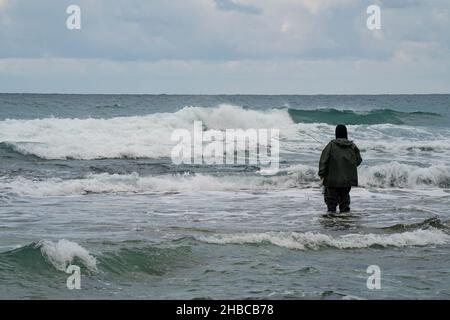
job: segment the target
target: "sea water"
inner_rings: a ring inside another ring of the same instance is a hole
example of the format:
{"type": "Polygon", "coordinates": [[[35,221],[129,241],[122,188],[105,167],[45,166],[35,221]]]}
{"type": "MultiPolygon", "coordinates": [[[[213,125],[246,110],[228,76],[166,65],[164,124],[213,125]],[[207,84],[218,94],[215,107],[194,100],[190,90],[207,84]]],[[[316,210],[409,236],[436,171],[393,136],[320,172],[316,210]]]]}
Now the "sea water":
{"type": "Polygon", "coordinates": [[[450,298],[450,95],[310,96],[256,96],[234,95],[214,96],[152,95],[60,95],[0,94],[0,298],[56,299],[168,299],[221,298],[284,299],[309,299],[450,298]],[[205,130],[276,128],[280,130],[280,170],[274,175],[266,175],[259,165],[176,165],[171,162],[172,132],[177,129],[192,129],[194,121],[202,121],[205,130]],[[321,150],[333,138],[335,124],[348,124],[349,137],[360,149],[364,161],[359,169],[359,187],[352,189],[352,213],[327,215],[317,171],[321,150]],[[66,269],[70,264],[81,267],[81,289],[68,290],[66,269]],[[381,269],[381,289],[369,290],[367,268],[374,265],[381,269]]]}

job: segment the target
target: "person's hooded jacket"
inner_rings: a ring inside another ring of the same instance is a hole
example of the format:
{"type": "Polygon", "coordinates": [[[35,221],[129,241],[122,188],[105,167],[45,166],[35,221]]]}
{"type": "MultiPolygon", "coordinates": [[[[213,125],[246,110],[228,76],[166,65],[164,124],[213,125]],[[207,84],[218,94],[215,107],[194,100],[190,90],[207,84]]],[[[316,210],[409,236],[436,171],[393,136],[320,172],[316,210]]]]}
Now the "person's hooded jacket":
{"type": "Polygon", "coordinates": [[[356,186],[358,185],[357,165],[358,167],[362,161],[359,149],[357,147],[353,142],[345,138],[337,138],[339,139],[332,140],[324,149],[321,156],[319,166],[319,175],[323,180],[323,186],[336,188],[356,186]]]}

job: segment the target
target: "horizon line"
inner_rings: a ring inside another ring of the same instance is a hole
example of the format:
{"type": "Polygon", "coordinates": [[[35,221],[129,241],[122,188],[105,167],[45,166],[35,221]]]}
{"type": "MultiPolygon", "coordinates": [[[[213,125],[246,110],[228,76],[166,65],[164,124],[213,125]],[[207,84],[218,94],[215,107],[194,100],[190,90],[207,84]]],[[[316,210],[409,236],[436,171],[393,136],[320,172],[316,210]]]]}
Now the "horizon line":
{"type": "Polygon", "coordinates": [[[58,92],[0,92],[0,94],[11,95],[15,94],[20,95],[142,95],[165,96],[163,95],[172,96],[372,96],[395,95],[450,95],[450,92],[446,93],[80,93],[58,92]]]}

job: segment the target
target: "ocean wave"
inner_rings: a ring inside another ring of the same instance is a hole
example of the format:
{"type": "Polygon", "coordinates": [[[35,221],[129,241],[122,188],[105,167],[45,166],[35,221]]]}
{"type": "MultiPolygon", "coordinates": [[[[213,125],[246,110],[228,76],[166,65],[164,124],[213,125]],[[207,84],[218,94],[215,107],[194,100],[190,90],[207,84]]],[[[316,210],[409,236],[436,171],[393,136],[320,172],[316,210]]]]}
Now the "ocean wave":
{"type": "Polygon", "coordinates": [[[360,185],[365,187],[394,188],[416,188],[428,186],[443,188],[450,188],[450,167],[443,165],[434,165],[427,167],[420,167],[412,165],[400,163],[395,161],[393,162],[371,166],[362,166],[359,170],[359,181],[360,185]]]}
{"type": "Polygon", "coordinates": [[[437,217],[433,217],[417,223],[407,224],[399,223],[394,225],[382,228],[382,229],[396,231],[406,231],[420,229],[427,229],[432,228],[437,229],[446,230],[450,229],[450,225],[446,222],[440,221],[442,220],[437,217]]]}
{"type": "Polygon", "coordinates": [[[13,271],[17,268],[23,268],[48,275],[54,274],[54,270],[65,272],[68,266],[73,264],[83,268],[90,273],[107,272],[118,274],[127,274],[139,272],[154,275],[161,275],[174,266],[187,263],[190,259],[192,251],[190,245],[192,238],[182,238],[165,243],[149,245],[144,241],[118,243],[119,249],[115,250],[106,249],[94,257],[89,251],[75,242],[63,239],[56,241],[43,240],[12,250],[0,253],[0,271],[4,271],[2,267],[6,270],[13,271]]]}
{"type": "Polygon", "coordinates": [[[364,112],[359,112],[351,110],[340,110],[329,108],[331,109],[298,110],[300,109],[288,109],[290,115],[294,122],[299,123],[324,123],[336,125],[337,124],[343,123],[351,125],[372,124],[391,124],[404,125],[402,124],[414,125],[434,122],[442,119],[441,114],[426,112],[402,112],[389,109],[377,109],[364,112]]]}
{"type": "MultiPolygon", "coordinates": [[[[359,187],[368,188],[398,188],[417,189],[430,187],[433,188],[450,188],[450,167],[443,164],[437,164],[426,167],[422,167],[415,165],[400,163],[396,161],[376,165],[363,165],[358,168],[359,187]]],[[[293,186],[298,186],[302,183],[314,183],[319,181],[316,168],[311,166],[303,165],[294,165],[292,166],[280,169],[280,173],[288,173],[293,180],[293,186]]]]}
{"type": "Polygon", "coordinates": [[[0,271],[12,273],[20,269],[21,277],[30,272],[36,275],[40,274],[49,277],[56,275],[55,271],[65,272],[67,267],[72,264],[82,267],[88,274],[108,273],[127,276],[138,273],[153,275],[162,275],[175,268],[184,267],[189,264],[197,264],[192,248],[202,244],[225,245],[258,245],[263,246],[270,245],[295,250],[308,250],[337,249],[341,250],[373,248],[431,246],[445,245],[450,243],[450,236],[443,231],[430,227],[426,229],[420,229],[398,233],[379,234],[371,233],[357,233],[334,236],[317,232],[288,232],[274,231],[255,233],[222,234],[203,236],[190,236],[164,241],[160,243],[149,243],[144,240],[127,241],[116,243],[110,246],[104,241],[102,251],[94,255],[75,242],[62,239],[57,241],[44,240],[26,245],[16,249],[0,253],[0,271]]]}
{"type": "MultiPolygon", "coordinates": [[[[44,180],[34,180],[23,177],[17,177],[13,179],[0,179],[0,189],[7,193],[35,196],[53,196],[80,195],[102,193],[137,193],[160,192],[190,192],[213,191],[255,191],[284,190],[294,188],[314,187],[318,188],[320,181],[317,175],[317,168],[306,165],[297,165],[281,169],[276,176],[264,176],[256,174],[224,175],[196,174],[191,173],[179,174],[152,175],[146,176],[137,173],[125,174],[111,174],[107,173],[95,174],[90,174],[82,178],[72,179],[51,178],[44,180]]],[[[443,165],[436,165],[425,168],[394,162],[380,165],[359,167],[359,186],[363,188],[403,188],[407,189],[450,188],[450,168],[443,165]]]]}
{"type": "Polygon", "coordinates": [[[78,265],[83,266],[88,270],[92,272],[97,272],[97,260],[89,251],[75,242],[62,239],[61,240],[55,241],[44,240],[34,243],[9,251],[0,253],[0,264],[4,264],[6,266],[13,267],[18,264],[26,267],[35,268],[43,267],[45,263],[49,264],[55,269],[59,271],[65,272],[68,266],[74,263],[78,265]]]}
{"type": "Polygon", "coordinates": [[[0,157],[5,158],[14,158],[21,157],[25,158],[30,156],[34,158],[38,158],[35,155],[28,153],[25,146],[29,143],[25,142],[11,142],[3,141],[5,142],[0,142],[0,157]]]}
{"type": "Polygon", "coordinates": [[[92,271],[97,271],[96,260],[85,248],[74,242],[63,239],[56,242],[45,240],[41,241],[36,244],[36,248],[40,249],[42,254],[57,270],[64,271],[76,258],[83,263],[83,265],[92,271]]]}
{"type": "Polygon", "coordinates": [[[437,139],[425,141],[409,141],[405,139],[401,141],[365,141],[363,140],[358,143],[358,147],[360,148],[361,152],[371,151],[375,151],[397,155],[401,154],[422,153],[441,153],[450,151],[450,143],[448,139],[437,139]]]}
{"type": "Polygon", "coordinates": [[[180,192],[203,191],[221,191],[270,190],[276,188],[287,188],[295,186],[296,180],[289,177],[278,177],[274,179],[265,179],[259,176],[216,176],[200,174],[185,174],[154,176],[141,176],[136,173],[125,175],[102,173],[104,174],[93,174],[81,179],[63,179],[55,178],[39,181],[20,177],[11,181],[0,183],[0,187],[4,190],[18,194],[36,196],[50,196],[79,195],[95,193],[135,193],[158,192],[180,192]]]}
{"type": "MultiPolygon", "coordinates": [[[[365,114],[331,109],[323,110],[306,110],[280,109],[254,110],[231,105],[221,105],[215,108],[195,107],[186,107],[174,113],[158,113],[141,116],[118,117],[107,119],[90,118],[86,119],[50,118],[27,120],[14,120],[8,119],[0,122],[0,148],[25,155],[33,155],[43,159],[80,159],[84,160],[112,158],[161,158],[170,157],[175,143],[171,141],[171,135],[175,129],[183,129],[192,130],[194,121],[202,121],[205,130],[279,128],[282,140],[281,149],[316,149],[321,148],[334,134],[334,127],[327,118],[335,119],[340,114],[363,120],[353,121],[358,125],[351,125],[349,129],[357,135],[362,148],[390,150],[397,145],[402,146],[392,134],[392,130],[400,130],[402,142],[411,134],[413,139],[420,129],[413,127],[386,124],[390,121],[376,121],[372,123],[383,123],[383,125],[374,124],[367,128],[365,117],[381,117],[391,120],[393,113],[398,117],[437,117],[438,115],[426,113],[403,113],[390,110],[376,110],[365,114]]],[[[431,132],[425,132],[425,141],[411,141],[408,146],[412,150],[431,150],[427,147],[450,149],[450,145],[445,143],[446,137],[442,137],[432,146],[427,146],[431,132]]],[[[343,119],[342,122],[349,124],[354,122],[343,119]]]]}
{"type": "MultiPolygon", "coordinates": [[[[450,188],[450,167],[446,165],[432,165],[428,167],[422,167],[394,161],[377,165],[363,165],[358,168],[359,187],[368,188],[400,188],[417,189],[430,187],[433,188],[450,188]]],[[[300,186],[305,183],[316,183],[320,181],[317,175],[317,168],[306,165],[295,165],[280,169],[280,174],[287,173],[289,178],[284,180],[280,186],[287,186],[291,187],[300,186]],[[287,183],[289,180],[291,184],[287,183]]],[[[277,176],[272,179],[276,180],[277,176]]]]}
{"type": "Polygon", "coordinates": [[[51,118],[31,120],[8,120],[0,121],[0,141],[5,143],[16,152],[28,155],[34,155],[43,159],[82,159],[127,158],[154,158],[169,157],[175,144],[170,140],[172,132],[176,129],[185,129],[192,130],[194,121],[202,121],[204,126],[209,130],[224,130],[228,128],[252,129],[265,128],[283,128],[285,132],[295,132],[295,127],[286,110],[277,110],[257,111],[229,105],[222,105],[216,108],[186,107],[174,113],[160,113],[143,116],[120,117],[109,119],[69,119],[51,118]]]}
{"type": "Polygon", "coordinates": [[[323,248],[352,249],[360,249],[374,247],[405,247],[435,245],[443,245],[449,243],[450,236],[441,230],[432,229],[426,230],[418,230],[392,234],[348,234],[335,237],[325,234],[310,232],[303,233],[293,232],[288,233],[284,232],[246,233],[214,236],[207,236],[195,237],[199,241],[214,244],[269,244],[290,249],[303,250],[317,250],[323,248]]]}

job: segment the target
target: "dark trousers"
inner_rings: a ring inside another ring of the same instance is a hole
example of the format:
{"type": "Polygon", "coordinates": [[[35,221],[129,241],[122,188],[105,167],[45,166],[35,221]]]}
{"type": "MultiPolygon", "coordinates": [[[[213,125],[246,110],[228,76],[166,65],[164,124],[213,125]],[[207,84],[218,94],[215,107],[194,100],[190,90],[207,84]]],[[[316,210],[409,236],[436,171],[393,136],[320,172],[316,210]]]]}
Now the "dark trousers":
{"type": "Polygon", "coordinates": [[[336,207],[339,205],[340,212],[346,212],[350,211],[350,194],[351,187],[335,188],[325,187],[325,195],[324,193],[325,202],[328,208],[328,211],[332,212],[336,212],[336,207]]]}

